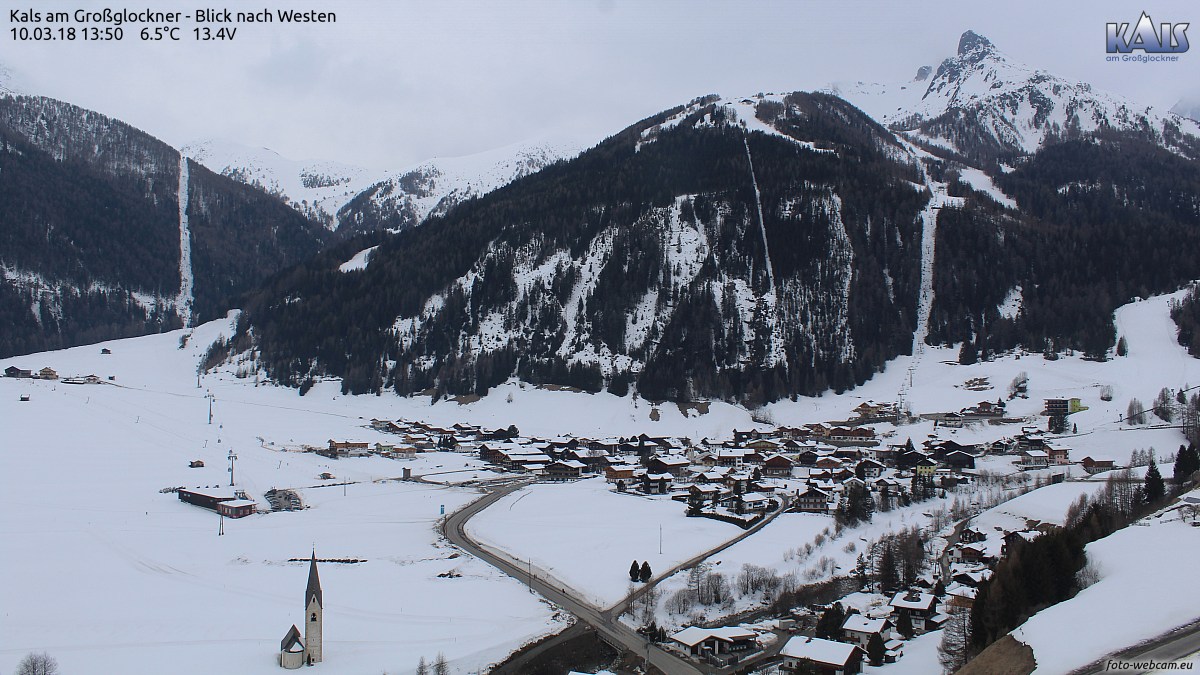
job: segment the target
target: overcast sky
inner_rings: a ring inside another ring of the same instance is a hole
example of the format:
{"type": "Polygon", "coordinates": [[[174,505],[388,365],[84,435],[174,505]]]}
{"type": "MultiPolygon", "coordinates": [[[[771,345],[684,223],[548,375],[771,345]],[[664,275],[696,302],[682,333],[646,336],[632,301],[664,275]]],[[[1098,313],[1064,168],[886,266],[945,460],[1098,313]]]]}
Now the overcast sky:
{"type": "MultiPolygon", "coordinates": [[[[132,25],[121,43],[14,42],[6,7],[0,59],[13,73],[17,88],[52,96],[123,119],[175,145],[212,136],[269,148],[294,159],[333,159],[381,169],[396,169],[430,157],[470,154],[553,132],[598,139],[650,114],[710,92],[729,96],[818,88],[832,81],[900,81],[954,53],[960,33],[969,28],[984,35],[1012,59],[1152,105],[1170,107],[1185,93],[1200,93],[1200,44],[1172,64],[1106,63],[1105,22],[1136,22],[1143,9],[1157,23],[1200,22],[1200,5],[1194,2],[1037,1],[969,2],[684,0],[318,1],[273,0],[193,2],[143,0],[127,7],[190,12],[199,7],[242,9],[306,7],[337,12],[336,24],[240,24],[232,42],[199,43],[190,38],[190,22],[178,43],[141,43],[132,25]]],[[[124,3],[78,1],[69,7],[121,7],[124,3]]],[[[1200,25],[1188,30],[1193,44],[1200,43],[1200,25]]]]}

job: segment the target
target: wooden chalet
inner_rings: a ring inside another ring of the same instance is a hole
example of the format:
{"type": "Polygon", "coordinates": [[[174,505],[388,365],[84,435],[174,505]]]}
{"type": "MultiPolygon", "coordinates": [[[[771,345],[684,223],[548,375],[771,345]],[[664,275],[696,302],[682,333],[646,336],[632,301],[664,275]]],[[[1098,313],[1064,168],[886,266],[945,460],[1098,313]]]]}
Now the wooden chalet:
{"type": "Polygon", "coordinates": [[[856,467],[856,475],[861,474],[865,480],[873,480],[881,477],[885,469],[883,464],[874,460],[866,459],[859,462],[856,467]]]}
{"type": "Polygon", "coordinates": [[[945,455],[944,460],[947,465],[952,468],[960,471],[966,469],[975,469],[975,456],[967,452],[959,450],[955,450],[945,455]]]}
{"type": "Polygon", "coordinates": [[[566,481],[579,479],[582,475],[583,470],[587,467],[585,464],[576,460],[556,460],[545,465],[543,469],[543,476],[546,480],[555,481],[566,481]]]}
{"type": "Polygon", "coordinates": [[[608,482],[615,483],[619,481],[624,481],[628,486],[634,478],[635,473],[639,467],[631,464],[608,464],[603,470],[605,477],[608,482]]]}
{"type": "Polygon", "coordinates": [[[764,459],[762,472],[764,476],[775,477],[791,477],[794,467],[794,463],[786,457],[778,454],[774,454],[764,459]]]}
{"type": "Polygon", "coordinates": [[[332,459],[337,459],[347,457],[358,457],[370,455],[369,444],[365,442],[341,442],[330,439],[326,450],[318,453],[332,459]]]}
{"type": "Polygon", "coordinates": [[[1080,461],[1080,465],[1090,474],[1101,472],[1110,471],[1115,468],[1115,462],[1112,460],[1097,460],[1087,456],[1080,461]]]}
{"type": "Polygon", "coordinates": [[[830,495],[829,493],[816,487],[808,486],[798,493],[793,500],[794,507],[795,511],[817,513],[827,513],[829,509],[830,495]]]}
{"type": "Polygon", "coordinates": [[[664,473],[669,474],[674,477],[682,477],[690,463],[685,457],[674,455],[663,456],[661,455],[652,456],[647,464],[647,469],[652,473],[664,473]]]}

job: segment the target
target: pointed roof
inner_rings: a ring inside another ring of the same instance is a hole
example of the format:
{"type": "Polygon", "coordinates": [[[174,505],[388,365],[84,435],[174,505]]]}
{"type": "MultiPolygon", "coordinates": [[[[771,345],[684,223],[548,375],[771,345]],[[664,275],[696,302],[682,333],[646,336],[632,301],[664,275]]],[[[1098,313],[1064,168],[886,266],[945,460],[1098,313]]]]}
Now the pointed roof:
{"type": "Polygon", "coordinates": [[[310,562],[309,574],[305,599],[305,607],[309,604],[314,595],[319,606],[323,606],[323,598],[317,568],[314,549],[310,562]]]}
{"type": "Polygon", "coordinates": [[[303,650],[303,641],[300,633],[297,627],[293,624],[281,642],[281,652],[294,652],[303,650]]]}

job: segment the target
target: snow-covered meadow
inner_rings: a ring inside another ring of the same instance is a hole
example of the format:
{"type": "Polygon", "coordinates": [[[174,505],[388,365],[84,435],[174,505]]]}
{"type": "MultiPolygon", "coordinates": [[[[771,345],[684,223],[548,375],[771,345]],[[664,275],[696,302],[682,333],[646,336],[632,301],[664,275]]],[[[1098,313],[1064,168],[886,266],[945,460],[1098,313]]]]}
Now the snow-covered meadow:
{"type": "Polygon", "coordinates": [[[518,560],[531,562],[533,574],[560,580],[597,607],[609,607],[627,596],[630,585],[629,570],[632,560],[648,562],[655,578],[670,568],[743,533],[736,525],[708,519],[686,517],[684,504],[661,496],[651,497],[618,493],[601,477],[568,484],[535,484],[508,496],[469,521],[468,532],[480,542],[499,548],[518,560]]]}
{"type": "Polygon", "coordinates": [[[207,377],[196,390],[196,358],[226,325],[222,322],[198,328],[186,348],[179,349],[180,333],[107,343],[111,356],[95,345],[17,360],[55,368],[61,375],[115,375],[113,382],[96,386],[0,378],[0,534],[6,543],[0,573],[9,582],[2,594],[0,671],[9,672],[28,651],[46,650],[70,673],[145,673],[276,672],[279,643],[289,626],[302,623],[306,563],[290,561],[316,551],[318,558],[358,558],[365,563],[320,565],[325,601],[325,668],[337,673],[411,672],[419,658],[445,653],[455,672],[476,672],[524,643],[561,627],[564,617],[494,569],[444,544],[435,529],[439,517],[478,497],[473,490],[390,480],[406,467],[448,479],[481,469],[478,461],[452,453],[432,453],[411,462],[374,458],[332,460],[292,449],[333,439],[388,442],[355,413],[374,403],[372,414],[388,415],[387,399],[298,398],[294,392],[227,378],[207,377]],[[228,486],[228,449],[236,451],[236,483],[265,509],[264,490],[295,487],[308,509],[225,520],[221,537],[218,514],[179,501],[166,486],[228,486]],[[215,394],[213,425],[208,425],[208,389],[215,394]],[[333,482],[317,478],[324,471],[337,476],[333,482]],[[197,458],[205,468],[187,468],[197,458]]]}

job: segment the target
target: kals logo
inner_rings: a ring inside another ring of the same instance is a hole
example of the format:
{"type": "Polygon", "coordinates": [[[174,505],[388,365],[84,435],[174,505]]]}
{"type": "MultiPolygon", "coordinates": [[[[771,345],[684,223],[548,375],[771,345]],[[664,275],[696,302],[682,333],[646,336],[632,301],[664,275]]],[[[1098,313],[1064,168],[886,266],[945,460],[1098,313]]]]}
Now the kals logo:
{"type": "Polygon", "coordinates": [[[1148,54],[1171,53],[1182,53],[1188,51],[1189,45],[1186,33],[1190,23],[1163,23],[1158,31],[1148,15],[1144,11],[1131,33],[1129,23],[1106,23],[1107,52],[1113,54],[1119,53],[1126,54],[1131,53],[1135,50],[1141,50],[1148,54]]]}

